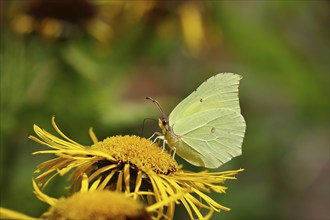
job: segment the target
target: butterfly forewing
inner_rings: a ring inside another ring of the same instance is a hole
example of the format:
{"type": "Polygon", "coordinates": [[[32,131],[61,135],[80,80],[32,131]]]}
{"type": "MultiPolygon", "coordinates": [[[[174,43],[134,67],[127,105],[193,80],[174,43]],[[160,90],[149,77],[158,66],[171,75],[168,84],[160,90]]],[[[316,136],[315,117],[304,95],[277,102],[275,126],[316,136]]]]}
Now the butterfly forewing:
{"type": "Polygon", "coordinates": [[[191,94],[176,106],[169,116],[169,120],[171,125],[175,124],[177,119],[181,119],[188,116],[198,112],[215,108],[228,108],[240,112],[238,93],[239,80],[241,79],[241,75],[230,73],[220,73],[210,78],[202,84],[191,94]]]}

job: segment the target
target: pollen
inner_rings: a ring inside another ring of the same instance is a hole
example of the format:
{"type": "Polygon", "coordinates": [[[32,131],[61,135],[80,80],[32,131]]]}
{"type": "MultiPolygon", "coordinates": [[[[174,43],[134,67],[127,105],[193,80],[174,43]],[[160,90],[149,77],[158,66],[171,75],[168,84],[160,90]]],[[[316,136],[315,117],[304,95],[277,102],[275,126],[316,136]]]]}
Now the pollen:
{"type": "Polygon", "coordinates": [[[150,169],[159,174],[169,174],[174,172],[178,170],[178,165],[166,151],[162,152],[162,148],[157,144],[154,144],[148,139],[132,135],[126,135],[124,136],[117,136],[109,137],[91,146],[91,149],[102,151],[112,156],[119,163],[125,164],[129,163],[130,165],[142,170],[142,171],[146,171],[150,169]]]}

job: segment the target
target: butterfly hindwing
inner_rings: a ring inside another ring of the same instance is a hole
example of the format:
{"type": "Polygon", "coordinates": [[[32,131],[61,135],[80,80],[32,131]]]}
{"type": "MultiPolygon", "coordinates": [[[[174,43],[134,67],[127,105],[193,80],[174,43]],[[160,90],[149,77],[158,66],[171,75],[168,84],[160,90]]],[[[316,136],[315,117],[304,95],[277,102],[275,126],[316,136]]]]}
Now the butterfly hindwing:
{"type": "Polygon", "coordinates": [[[197,113],[179,121],[180,123],[174,125],[173,128],[174,133],[180,135],[181,140],[176,147],[178,156],[179,155],[192,164],[199,166],[204,166],[210,168],[215,168],[228,161],[232,158],[241,154],[241,146],[245,131],[245,122],[240,113],[229,109],[213,109],[211,110],[197,113]],[[194,157],[186,157],[190,154],[194,154],[194,157]],[[187,151],[192,151],[188,153],[187,151]]]}

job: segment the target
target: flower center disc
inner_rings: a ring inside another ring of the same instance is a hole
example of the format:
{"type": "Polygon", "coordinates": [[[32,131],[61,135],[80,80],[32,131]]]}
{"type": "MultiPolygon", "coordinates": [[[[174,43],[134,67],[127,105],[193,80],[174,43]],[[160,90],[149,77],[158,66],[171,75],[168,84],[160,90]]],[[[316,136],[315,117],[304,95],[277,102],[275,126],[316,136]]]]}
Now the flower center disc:
{"type": "Polygon", "coordinates": [[[91,146],[91,149],[98,150],[106,153],[110,155],[118,161],[118,163],[129,163],[134,166],[143,171],[146,171],[152,169],[154,172],[162,174],[169,174],[174,172],[178,170],[178,164],[173,160],[171,156],[167,151],[161,152],[162,148],[157,144],[152,144],[151,140],[144,138],[132,135],[132,136],[127,135],[125,136],[117,136],[109,137],[91,146]]]}

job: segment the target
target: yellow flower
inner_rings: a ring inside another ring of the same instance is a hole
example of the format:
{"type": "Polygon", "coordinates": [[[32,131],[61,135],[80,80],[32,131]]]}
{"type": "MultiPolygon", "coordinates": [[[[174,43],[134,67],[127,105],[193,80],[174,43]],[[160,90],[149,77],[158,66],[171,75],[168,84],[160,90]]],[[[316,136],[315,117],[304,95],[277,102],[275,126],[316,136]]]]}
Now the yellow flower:
{"type": "Polygon", "coordinates": [[[92,130],[89,131],[94,144],[90,146],[84,146],[75,142],[63,134],[57,126],[53,116],[52,121],[53,127],[61,137],[61,139],[34,125],[34,130],[38,137],[30,136],[31,139],[41,144],[53,148],[49,150],[36,151],[34,154],[53,154],[57,156],[56,158],[45,162],[38,166],[36,171],[41,173],[35,180],[44,188],[50,180],[58,175],[62,176],[73,170],[71,177],[74,181],[71,185],[71,191],[77,191],[81,186],[81,182],[84,174],[88,175],[88,181],[93,188],[100,190],[107,189],[122,192],[127,196],[135,200],[144,200],[147,205],[146,210],[152,214],[153,218],[158,219],[165,216],[171,220],[173,217],[176,204],[182,204],[187,211],[191,219],[209,219],[212,215],[214,211],[219,212],[223,210],[229,211],[230,209],[221,205],[206,194],[210,192],[224,193],[226,189],[222,184],[228,179],[235,179],[234,175],[244,170],[242,169],[223,172],[211,172],[206,171],[196,172],[183,171],[167,152],[160,153],[162,149],[157,144],[153,144],[150,140],[141,137],[133,136],[116,136],[107,138],[102,141],[98,141],[92,130]],[[176,201],[169,199],[175,197],[176,201]]]}
{"type": "Polygon", "coordinates": [[[12,219],[29,220],[41,220],[41,218],[37,218],[25,215],[25,214],[11,210],[6,208],[0,207],[0,219],[12,219]]]}
{"type": "Polygon", "coordinates": [[[40,191],[34,181],[34,185],[35,193],[37,197],[51,206],[48,211],[41,216],[46,219],[115,219],[151,219],[150,215],[147,212],[143,204],[128,197],[123,193],[106,190],[107,191],[97,190],[92,186],[88,187],[88,177],[83,174],[82,185],[80,191],[67,198],[62,198],[58,200],[49,197],[40,191]]]}
{"type": "Polygon", "coordinates": [[[88,182],[88,177],[83,174],[82,187],[78,192],[67,198],[55,199],[43,193],[38,187],[34,180],[33,181],[34,192],[37,198],[51,206],[49,208],[40,218],[31,217],[5,208],[0,208],[0,217],[8,219],[45,220],[57,220],[80,219],[107,219],[111,220],[124,219],[129,219],[150,220],[151,216],[147,212],[143,204],[128,197],[125,194],[108,190],[104,191],[95,189],[95,184],[89,187],[88,182]]]}

